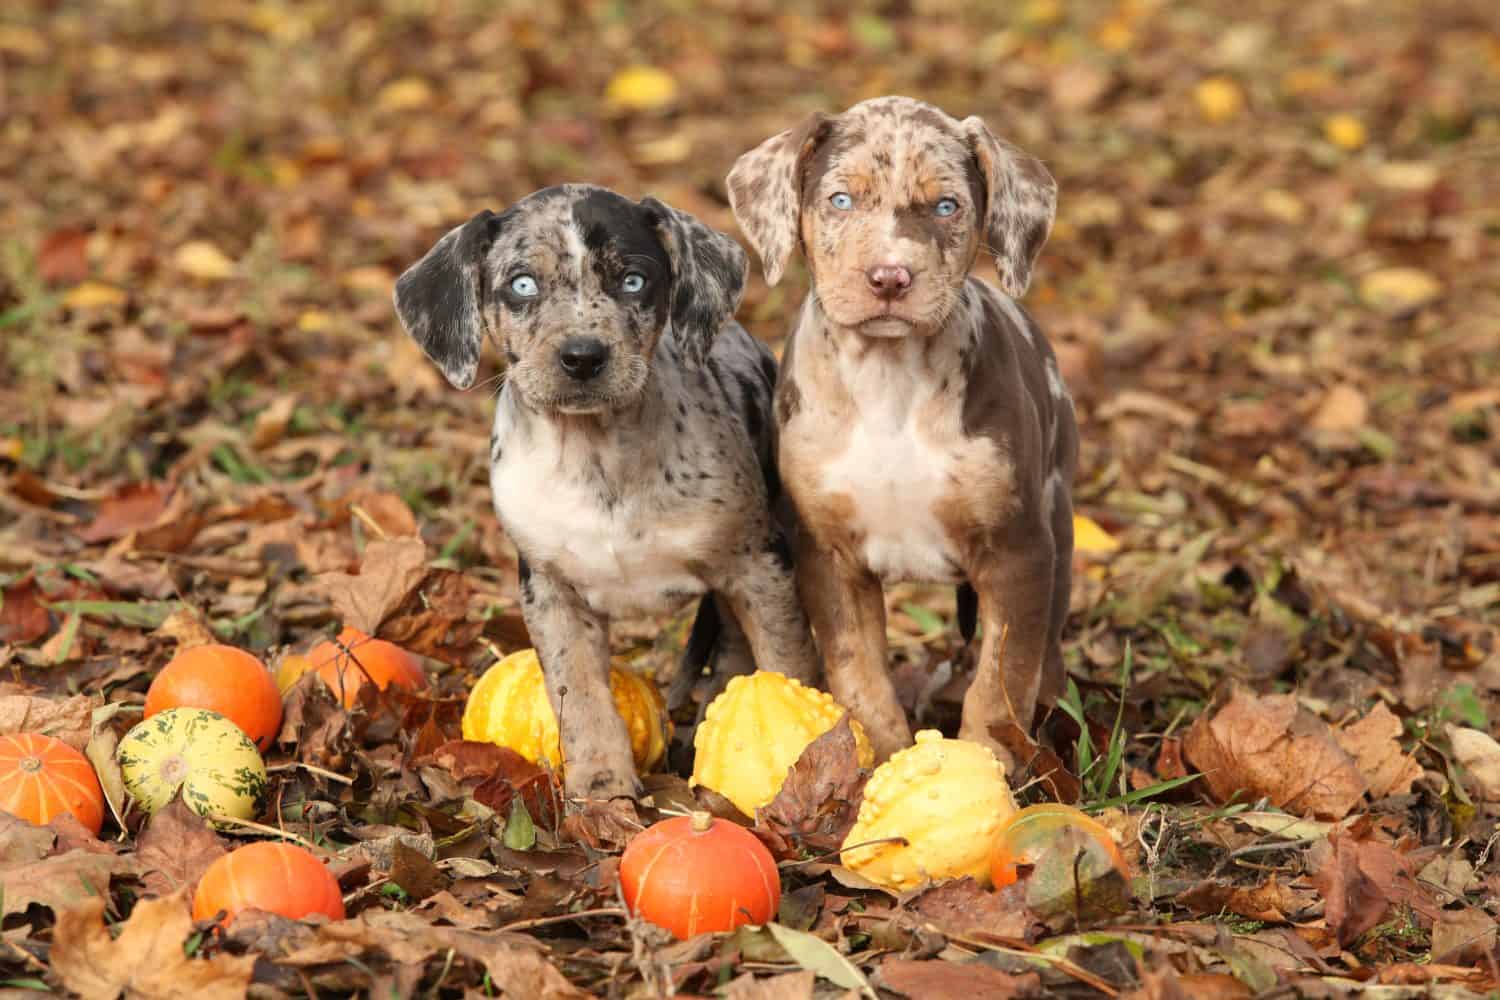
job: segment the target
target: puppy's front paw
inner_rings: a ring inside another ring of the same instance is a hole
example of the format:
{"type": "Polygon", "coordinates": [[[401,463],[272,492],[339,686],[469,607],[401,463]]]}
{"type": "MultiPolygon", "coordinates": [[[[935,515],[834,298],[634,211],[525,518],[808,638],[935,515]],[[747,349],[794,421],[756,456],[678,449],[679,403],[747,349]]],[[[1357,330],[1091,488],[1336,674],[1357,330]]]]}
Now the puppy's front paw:
{"type": "Polygon", "coordinates": [[[620,797],[639,798],[643,789],[637,777],[632,763],[626,770],[621,770],[597,765],[593,767],[568,765],[566,771],[566,790],[569,797],[579,799],[604,800],[620,797]]]}

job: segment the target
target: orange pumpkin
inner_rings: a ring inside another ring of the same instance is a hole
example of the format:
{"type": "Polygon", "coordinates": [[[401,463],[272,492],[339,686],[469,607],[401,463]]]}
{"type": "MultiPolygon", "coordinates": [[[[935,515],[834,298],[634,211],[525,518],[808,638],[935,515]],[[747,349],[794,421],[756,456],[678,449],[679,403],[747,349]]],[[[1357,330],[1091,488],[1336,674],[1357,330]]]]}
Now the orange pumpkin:
{"type": "Polygon", "coordinates": [[[319,859],[304,848],[287,843],[266,841],[247,844],[217,859],[205,872],[195,892],[193,904],[194,920],[212,920],[222,911],[230,922],[241,910],[254,908],[297,920],[311,914],[322,914],[334,920],[344,920],[345,910],[338,882],[319,859]]]}
{"type": "Polygon", "coordinates": [[[53,737],[32,733],[22,733],[0,737],[0,809],[39,825],[45,824],[61,813],[70,813],[86,828],[97,835],[102,826],[105,804],[103,793],[93,768],[81,752],[53,737]]]}
{"type": "Polygon", "coordinates": [[[1111,867],[1127,874],[1126,864],[1109,830],[1079,809],[1059,803],[1041,803],[1021,810],[1003,822],[996,832],[991,858],[991,875],[996,888],[1014,883],[1018,878],[1020,865],[1036,866],[1049,851],[1067,841],[1067,846],[1083,845],[1092,867],[1106,870],[1111,867]]]}
{"type": "Polygon", "coordinates": [[[346,627],[339,634],[337,641],[326,641],[315,646],[307,656],[310,666],[347,707],[352,707],[357,701],[360,688],[372,681],[382,692],[393,684],[401,688],[418,689],[426,686],[426,675],[417,659],[393,643],[371,637],[352,627],[346,627]]]}
{"type": "Polygon", "coordinates": [[[763,924],[775,918],[782,893],[776,864],[766,847],[748,830],[728,821],[711,817],[706,811],[661,821],[633,838],[621,857],[619,876],[626,905],[634,913],[684,939],[706,932],[728,931],[744,924],[763,924]]]}
{"type": "Polygon", "coordinates": [[[146,718],[170,708],[195,708],[218,712],[236,725],[263,751],[269,748],[279,732],[282,715],[282,700],[274,679],[262,661],[247,652],[228,645],[209,644],[189,648],[181,652],[159,672],[148,690],[145,711],[146,718]]]}

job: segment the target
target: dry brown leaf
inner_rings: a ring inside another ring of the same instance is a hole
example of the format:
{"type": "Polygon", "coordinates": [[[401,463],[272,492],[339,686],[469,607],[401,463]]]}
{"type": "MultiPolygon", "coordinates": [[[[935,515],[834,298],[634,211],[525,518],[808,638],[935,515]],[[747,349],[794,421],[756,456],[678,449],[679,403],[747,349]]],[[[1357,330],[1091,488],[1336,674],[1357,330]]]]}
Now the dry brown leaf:
{"type": "Polygon", "coordinates": [[[746,973],[729,983],[724,994],[726,1000],[813,1000],[816,977],[812,971],[802,971],[761,978],[755,978],[751,973],[746,973]]]}
{"type": "Polygon", "coordinates": [[[1399,739],[1403,731],[1402,723],[1381,701],[1365,717],[1336,731],[1335,736],[1341,746],[1354,758],[1356,765],[1367,781],[1371,798],[1377,800],[1393,795],[1409,794],[1413,783],[1422,776],[1422,769],[1412,756],[1402,752],[1399,739]]]}
{"type": "Polygon", "coordinates": [[[1487,734],[1475,729],[1448,724],[1446,729],[1455,757],[1467,773],[1482,798],[1489,801],[1500,800],[1500,744],[1487,734]]]}
{"type": "Polygon", "coordinates": [[[1352,432],[1361,429],[1368,421],[1369,405],[1365,395],[1356,387],[1346,384],[1338,384],[1329,389],[1311,418],[1310,425],[1315,430],[1334,432],[1352,432]]]}
{"type": "Polygon", "coordinates": [[[0,810],[0,869],[41,860],[51,850],[56,839],[56,833],[47,827],[37,825],[0,810]]]}
{"type": "Polygon", "coordinates": [[[319,574],[316,585],[330,600],[343,623],[371,635],[375,634],[386,617],[399,606],[427,575],[426,548],[419,537],[400,537],[372,541],[366,548],[358,575],[335,572],[319,574]]]}
{"type": "Polygon", "coordinates": [[[1353,759],[1340,747],[1329,725],[1299,706],[1294,695],[1259,696],[1237,685],[1227,702],[1211,713],[1197,718],[1183,741],[1188,760],[1203,773],[1212,797],[1219,802],[1255,800],[1266,796],[1274,805],[1294,814],[1333,820],[1344,818],[1364,796],[1367,786],[1353,759]]]}
{"type": "Polygon", "coordinates": [[[1430,923],[1439,912],[1428,891],[1415,878],[1410,859],[1389,845],[1365,837],[1359,832],[1336,828],[1327,839],[1316,844],[1309,851],[1308,863],[1313,872],[1308,880],[1325,902],[1325,921],[1343,948],[1347,948],[1360,936],[1383,921],[1394,905],[1409,905],[1423,922],[1430,923]]]}
{"type": "Polygon", "coordinates": [[[175,642],[179,651],[198,646],[218,643],[219,639],[204,623],[197,612],[186,608],[180,608],[168,615],[152,634],[175,642]]]}
{"type": "Polygon", "coordinates": [[[1439,914],[1432,931],[1431,958],[1433,962],[1480,965],[1493,953],[1497,943],[1497,921],[1483,910],[1475,907],[1466,907],[1455,911],[1445,910],[1439,914]]]}
{"type": "Polygon", "coordinates": [[[29,644],[46,635],[51,629],[50,615],[39,601],[40,591],[34,580],[28,575],[0,590],[0,644],[29,644]]]}
{"type": "Polygon", "coordinates": [[[256,960],[254,955],[238,956],[220,954],[208,959],[186,956],[183,945],[193,928],[184,891],[165,898],[138,902],[116,939],[103,921],[104,899],[96,898],[58,915],[51,953],[53,968],[66,987],[85,1000],[115,1000],[122,994],[140,1000],[175,1000],[186,996],[199,1000],[238,1000],[246,994],[256,960]]]}
{"type": "Polygon", "coordinates": [[[1025,886],[1019,882],[995,891],[987,891],[971,878],[966,877],[944,883],[922,893],[910,903],[911,912],[946,933],[962,935],[976,930],[1006,938],[1025,939],[1028,931],[1036,922],[1025,905],[1025,886]]]}
{"type": "Polygon", "coordinates": [[[808,745],[789,771],[782,786],[771,803],[757,812],[756,829],[769,843],[774,853],[783,858],[800,857],[804,847],[818,854],[838,850],[854,823],[869,774],[860,767],[849,716],[845,714],[835,725],[808,745]]]}
{"type": "Polygon", "coordinates": [[[1256,920],[1272,923],[1282,923],[1291,920],[1314,904],[1318,898],[1309,892],[1300,892],[1278,881],[1274,874],[1265,883],[1253,886],[1239,886],[1211,879],[1203,881],[1177,896],[1173,902],[1200,914],[1211,915],[1225,910],[1256,920]]]}
{"type": "Polygon", "coordinates": [[[59,912],[108,893],[111,876],[135,871],[132,859],[111,854],[103,854],[80,848],[30,862],[0,869],[0,886],[6,913],[22,912],[34,902],[59,912]]]}
{"type": "Polygon", "coordinates": [[[879,967],[877,974],[880,985],[916,1000],[941,997],[960,998],[967,1000],[1004,1000],[1008,998],[1041,996],[1040,976],[1036,973],[1011,974],[977,961],[912,960],[888,957],[879,967]]]}
{"type": "Polygon", "coordinates": [[[114,540],[136,530],[144,529],[156,524],[166,510],[171,492],[170,488],[160,483],[129,484],[101,502],[94,520],[78,532],[80,538],[90,543],[114,540]]]}
{"type": "Polygon", "coordinates": [[[141,873],[142,882],[151,895],[164,896],[181,889],[191,889],[214,861],[228,852],[225,845],[204,820],[178,797],[153,816],[139,835],[135,857],[141,873]]]}
{"type": "Polygon", "coordinates": [[[16,685],[0,684],[0,735],[28,732],[40,733],[54,737],[81,751],[87,745],[92,727],[92,714],[100,699],[93,696],[79,695],[61,699],[18,693],[16,685]]]}

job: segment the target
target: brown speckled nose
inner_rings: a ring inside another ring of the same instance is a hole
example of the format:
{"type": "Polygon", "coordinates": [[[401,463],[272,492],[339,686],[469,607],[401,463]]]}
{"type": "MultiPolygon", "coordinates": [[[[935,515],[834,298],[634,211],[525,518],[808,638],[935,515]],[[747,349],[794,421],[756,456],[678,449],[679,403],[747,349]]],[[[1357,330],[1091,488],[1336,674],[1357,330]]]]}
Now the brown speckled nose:
{"type": "Polygon", "coordinates": [[[900,299],[911,287],[911,275],[909,270],[904,266],[878,265],[867,270],[866,275],[870,289],[878,298],[889,300],[900,299]]]}

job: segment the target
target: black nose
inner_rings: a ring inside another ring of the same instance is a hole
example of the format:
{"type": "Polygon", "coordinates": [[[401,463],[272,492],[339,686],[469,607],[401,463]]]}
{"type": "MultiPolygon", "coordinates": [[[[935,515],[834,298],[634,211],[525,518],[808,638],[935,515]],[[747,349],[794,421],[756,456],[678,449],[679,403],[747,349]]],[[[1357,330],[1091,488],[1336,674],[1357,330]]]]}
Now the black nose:
{"type": "Polygon", "coordinates": [[[872,292],[879,298],[889,300],[898,299],[909,290],[911,283],[911,275],[909,270],[902,266],[881,265],[870,268],[866,273],[868,283],[872,292]]]}
{"type": "Polygon", "coordinates": [[[598,339],[586,337],[573,337],[564,341],[559,352],[559,362],[566,375],[583,382],[594,377],[601,371],[608,359],[609,347],[598,339]]]}

